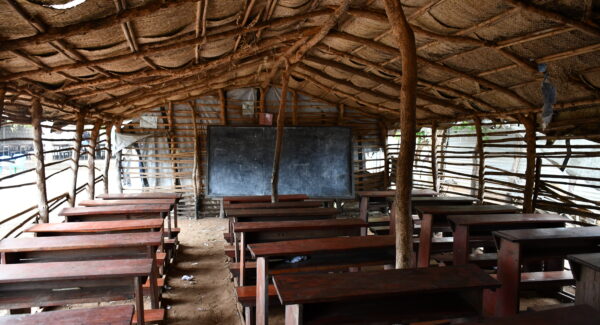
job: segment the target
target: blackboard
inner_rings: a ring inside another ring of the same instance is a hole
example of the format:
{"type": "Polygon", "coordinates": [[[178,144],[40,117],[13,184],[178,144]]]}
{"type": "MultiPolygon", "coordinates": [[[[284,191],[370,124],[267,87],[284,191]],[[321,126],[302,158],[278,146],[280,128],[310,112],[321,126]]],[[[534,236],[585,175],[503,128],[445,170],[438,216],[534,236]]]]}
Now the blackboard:
{"type": "MultiPolygon", "coordinates": [[[[352,166],[352,138],[350,129],[343,127],[285,127],[284,131],[280,165],[279,184],[278,188],[279,194],[306,194],[311,197],[319,198],[354,198],[352,166]]],[[[216,197],[246,195],[270,195],[276,131],[274,127],[239,127],[209,126],[208,131],[208,197],[216,197]]]]}

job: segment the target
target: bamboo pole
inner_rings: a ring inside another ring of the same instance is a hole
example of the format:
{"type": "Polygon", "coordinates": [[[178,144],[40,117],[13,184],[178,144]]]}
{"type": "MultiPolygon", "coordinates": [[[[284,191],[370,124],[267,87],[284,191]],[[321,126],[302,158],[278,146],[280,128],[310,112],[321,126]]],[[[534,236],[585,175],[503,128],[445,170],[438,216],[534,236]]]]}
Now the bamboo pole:
{"type": "Polygon", "coordinates": [[[109,174],[110,164],[112,153],[112,141],[111,137],[112,133],[113,122],[107,122],[105,128],[106,140],[105,163],[103,175],[103,189],[104,194],[109,194],[109,174]]]}
{"type": "Polygon", "coordinates": [[[523,213],[533,213],[534,210],[533,197],[535,182],[536,154],[536,126],[535,115],[531,114],[530,116],[520,116],[520,121],[525,125],[525,139],[527,146],[527,159],[525,175],[525,183],[523,207],[523,213]]]}
{"type": "Polygon", "coordinates": [[[95,156],[98,137],[100,129],[102,122],[101,120],[97,120],[94,124],[91,135],[88,148],[87,147],[88,155],[88,159],[87,163],[88,167],[88,199],[93,200],[95,196],[95,156]]]}
{"type": "Polygon", "coordinates": [[[31,123],[33,127],[33,137],[34,155],[36,159],[36,171],[37,177],[36,181],[38,189],[38,209],[41,223],[49,223],[49,211],[47,197],[46,181],[44,159],[41,123],[43,112],[39,98],[32,98],[31,115],[31,123]]]}
{"type": "Polygon", "coordinates": [[[475,118],[474,120],[476,129],[477,141],[476,148],[478,160],[478,176],[477,197],[480,202],[483,202],[485,189],[485,182],[484,178],[485,166],[485,160],[484,147],[482,127],[480,118],[475,118]]]}
{"type": "Polygon", "coordinates": [[[201,146],[199,138],[197,123],[196,102],[190,102],[190,107],[192,115],[193,126],[194,136],[194,161],[192,173],[192,187],[194,192],[195,212],[195,216],[198,220],[200,215],[201,195],[202,188],[201,179],[201,173],[202,175],[201,166],[201,146]]]}
{"type": "MultiPolygon", "coordinates": [[[[115,161],[116,173],[117,189],[118,193],[123,193],[122,178],[122,150],[119,150],[119,151],[115,153],[115,161]]],[[[115,132],[118,133],[122,133],[121,124],[122,126],[122,120],[118,120],[115,124],[115,132]]]]}
{"type": "Polygon", "coordinates": [[[221,112],[220,113],[220,119],[221,125],[227,125],[227,109],[226,94],[224,90],[223,89],[219,89],[218,94],[219,94],[220,108],[221,112]]]}
{"type": "Polygon", "coordinates": [[[271,201],[274,203],[278,201],[278,191],[279,171],[279,167],[282,145],[284,128],[285,118],[285,110],[287,102],[287,92],[289,76],[289,72],[287,69],[282,75],[282,82],[280,103],[278,112],[276,132],[276,137],[274,158],[271,182],[272,193],[271,197],[271,201]]]}
{"type": "Polygon", "coordinates": [[[393,33],[399,46],[402,62],[402,84],[400,92],[400,117],[401,145],[396,167],[395,222],[396,252],[396,268],[408,268],[413,265],[412,224],[411,192],[412,188],[412,175],[416,141],[416,126],[417,60],[416,47],[414,34],[405,16],[400,2],[392,0],[385,0],[385,10],[393,33]]]}
{"type": "Polygon", "coordinates": [[[75,135],[73,147],[72,156],[71,168],[73,172],[71,188],[69,194],[68,203],[71,207],[75,206],[76,198],[77,181],[79,168],[79,162],[81,151],[81,147],[84,125],[85,111],[81,111],[77,113],[77,117],[75,135]]]}
{"type": "Polygon", "coordinates": [[[431,127],[431,154],[430,152],[431,158],[432,182],[433,186],[432,186],[434,191],[439,191],[438,175],[437,156],[437,124],[434,120],[431,127]]]}

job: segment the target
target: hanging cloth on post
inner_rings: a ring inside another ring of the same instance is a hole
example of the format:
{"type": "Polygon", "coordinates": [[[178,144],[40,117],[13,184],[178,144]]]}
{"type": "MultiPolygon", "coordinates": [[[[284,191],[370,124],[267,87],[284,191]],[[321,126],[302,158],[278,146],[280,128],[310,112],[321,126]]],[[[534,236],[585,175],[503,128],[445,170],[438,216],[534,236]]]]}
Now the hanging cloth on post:
{"type": "Polygon", "coordinates": [[[541,87],[544,104],[542,110],[542,126],[544,130],[550,123],[552,119],[553,115],[553,106],[556,102],[556,89],[554,85],[549,81],[549,75],[546,64],[538,64],[538,71],[543,72],[544,76],[541,87]]]}
{"type": "Polygon", "coordinates": [[[112,151],[116,153],[120,151],[134,143],[139,141],[150,136],[152,136],[152,134],[145,134],[137,135],[118,133],[114,132],[114,138],[112,151]]]}

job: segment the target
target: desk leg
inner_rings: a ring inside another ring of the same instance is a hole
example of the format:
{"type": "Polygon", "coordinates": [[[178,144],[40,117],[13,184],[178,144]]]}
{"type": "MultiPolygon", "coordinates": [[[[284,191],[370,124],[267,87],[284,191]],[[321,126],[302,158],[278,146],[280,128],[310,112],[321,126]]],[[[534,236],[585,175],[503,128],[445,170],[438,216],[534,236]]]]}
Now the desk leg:
{"type": "MultiPolygon", "coordinates": [[[[364,195],[361,199],[359,208],[360,210],[359,214],[359,218],[365,222],[366,223],[368,223],[368,205],[369,197],[365,196],[364,195]]],[[[361,235],[363,236],[367,235],[367,228],[363,228],[362,230],[361,228],[361,235]]]]}
{"type": "Polygon", "coordinates": [[[268,292],[268,262],[267,258],[263,257],[258,257],[256,262],[257,282],[256,289],[257,287],[256,316],[256,325],[268,325],[268,305],[269,301],[268,292]]]}
{"type": "Polygon", "coordinates": [[[142,277],[138,276],[134,278],[134,299],[136,312],[137,322],[138,325],[142,325],[145,323],[144,320],[144,303],[143,296],[142,277]]]}
{"type": "Polygon", "coordinates": [[[457,225],[454,232],[453,255],[454,262],[453,260],[454,265],[463,265],[468,263],[469,257],[469,231],[468,226],[457,225]]]}
{"type": "Polygon", "coordinates": [[[244,232],[240,232],[240,258],[239,265],[240,269],[239,278],[239,284],[240,286],[244,286],[245,282],[245,264],[246,244],[246,237],[244,232]]]}
{"type": "Polygon", "coordinates": [[[174,206],[173,213],[174,227],[178,227],[178,209],[177,207],[178,203],[175,203],[174,206]]]}
{"type": "Polygon", "coordinates": [[[151,309],[159,309],[159,294],[157,284],[157,277],[158,271],[157,273],[156,256],[156,251],[153,247],[149,247],[150,253],[151,258],[153,262],[152,263],[151,273],[149,279],[150,289],[151,309]]]}
{"type": "Polygon", "coordinates": [[[294,304],[296,305],[286,305],[285,308],[285,325],[301,325],[302,323],[302,305],[298,304],[294,304]]]}
{"type": "Polygon", "coordinates": [[[417,266],[420,267],[428,267],[430,262],[430,254],[432,238],[432,229],[433,215],[429,214],[423,214],[422,218],[420,234],[420,239],[419,244],[417,266]]]}
{"type": "Polygon", "coordinates": [[[172,236],[172,232],[171,219],[170,213],[161,213],[163,220],[164,220],[166,216],[167,222],[167,226],[168,238],[170,239],[175,238],[172,236]]]}
{"type": "Polygon", "coordinates": [[[519,309],[520,270],[521,263],[520,258],[520,244],[501,239],[500,248],[498,255],[498,267],[497,278],[502,285],[496,292],[497,297],[495,314],[498,316],[507,316],[516,314],[519,309]]]}

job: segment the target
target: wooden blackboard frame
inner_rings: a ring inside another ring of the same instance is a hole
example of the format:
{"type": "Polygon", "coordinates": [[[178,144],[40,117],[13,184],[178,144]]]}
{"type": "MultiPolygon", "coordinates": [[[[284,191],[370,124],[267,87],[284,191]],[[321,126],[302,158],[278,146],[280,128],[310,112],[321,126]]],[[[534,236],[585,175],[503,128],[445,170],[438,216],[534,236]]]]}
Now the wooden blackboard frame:
{"type": "MultiPolygon", "coordinates": [[[[293,193],[281,192],[278,194],[308,194],[311,198],[328,199],[351,199],[355,198],[355,186],[353,162],[353,150],[352,133],[351,128],[338,126],[305,126],[301,127],[285,127],[284,132],[291,129],[319,129],[319,131],[329,129],[344,129],[347,133],[348,149],[345,153],[346,159],[345,164],[349,173],[343,178],[347,178],[349,189],[342,195],[315,195],[310,193],[293,193]]],[[[215,125],[213,126],[208,126],[207,133],[207,156],[206,197],[217,199],[224,196],[247,195],[271,195],[270,190],[266,193],[241,193],[237,192],[225,193],[215,193],[211,189],[211,155],[213,149],[211,138],[212,130],[219,128],[236,129],[269,129],[273,130],[273,144],[274,142],[275,127],[267,126],[227,126],[215,125]]],[[[268,176],[270,181],[272,165],[272,156],[268,157],[269,164],[264,166],[268,166],[268,176]]],[[[284,140],[284,147],[286,142],[284,140]]]]}

